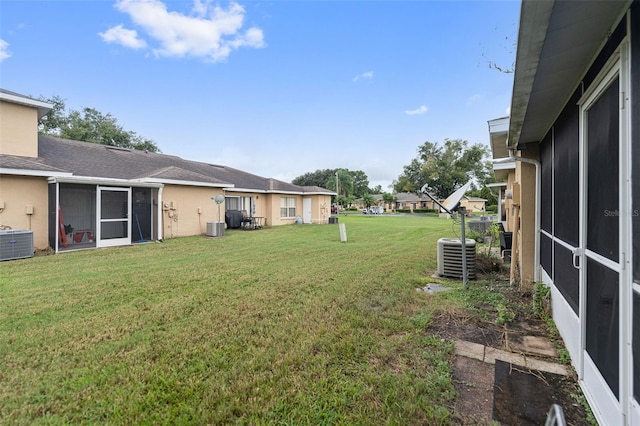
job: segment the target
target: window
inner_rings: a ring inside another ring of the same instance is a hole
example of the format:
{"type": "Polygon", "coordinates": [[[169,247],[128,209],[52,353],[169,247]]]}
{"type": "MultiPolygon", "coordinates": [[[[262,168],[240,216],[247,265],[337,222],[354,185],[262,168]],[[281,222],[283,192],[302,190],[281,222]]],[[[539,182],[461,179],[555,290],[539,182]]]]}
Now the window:
{"type": "Polygon", "coordinates": [[[245,210],[249,213],[254,214],[253,204],[251,198],[251,197],[227,196],[225,199],[225,210],[238,210],[240,211],[245,210]]]}
{"type": "Polygon", "coordinates": [[[240,198],[238,197],[225,197],[225,204],[226,210],[240,210],[240,202],[239,204],[240,198]]]}
{"type": "Polygon", "coordinates": [[[281,217],[296,217],[296,198],[292,197],[281,197],[281,204],[280,208],[281,212],[281,217]]]}

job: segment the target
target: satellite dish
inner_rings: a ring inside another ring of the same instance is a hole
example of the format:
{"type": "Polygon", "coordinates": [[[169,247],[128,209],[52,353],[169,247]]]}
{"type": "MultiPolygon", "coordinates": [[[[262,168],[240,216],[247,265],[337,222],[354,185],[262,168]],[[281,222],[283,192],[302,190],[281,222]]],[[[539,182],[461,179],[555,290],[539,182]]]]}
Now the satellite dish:
{"type": "Polygon", "coordinates": [[[214,201],[217,203],[215,204],[220,204],[225,201],[225,197],[221,194],[218,194],[214,199],[214,201]]]}
{"type": "Polygon", "coordinates": [[[453,193],[443,201],[442,205],[446,210],[453,211],[461,200],[462,198],[469,189],[471,185],[471,180],[464,185],[453,193]]]}

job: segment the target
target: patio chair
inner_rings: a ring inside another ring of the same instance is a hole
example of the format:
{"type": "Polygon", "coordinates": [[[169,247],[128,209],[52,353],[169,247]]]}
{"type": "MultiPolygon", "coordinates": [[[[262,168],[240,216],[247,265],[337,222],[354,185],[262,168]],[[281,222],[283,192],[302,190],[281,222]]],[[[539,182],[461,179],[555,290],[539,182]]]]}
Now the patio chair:
{"type": "Polygon", "coordinates": [[[248,216],[247,211],[242,209],[241,214],[242,212],[241,226],[242,228],[249,229],[253,227],[254,225],[254,221],[252,217],[248,216]]]}

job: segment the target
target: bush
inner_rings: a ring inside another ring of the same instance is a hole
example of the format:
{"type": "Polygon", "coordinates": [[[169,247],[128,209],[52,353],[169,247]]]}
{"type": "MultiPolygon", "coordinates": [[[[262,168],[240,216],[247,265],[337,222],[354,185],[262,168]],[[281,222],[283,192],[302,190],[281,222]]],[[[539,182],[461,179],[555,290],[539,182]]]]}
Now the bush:
{"type": "Polygon", "coordinates": [[[487,205],[485,209],[487,213],[488,212],[497,213],[498,209],[498,206],[496,205],[487,205]]]}

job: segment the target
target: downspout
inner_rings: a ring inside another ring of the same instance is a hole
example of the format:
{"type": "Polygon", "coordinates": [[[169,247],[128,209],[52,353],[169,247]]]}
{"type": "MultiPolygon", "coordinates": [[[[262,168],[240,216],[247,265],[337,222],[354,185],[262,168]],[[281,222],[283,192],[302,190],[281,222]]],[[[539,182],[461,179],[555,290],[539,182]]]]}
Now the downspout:
{"type": "Polygon", "coordinates": [[[535,166],[536,180],[535,205],[534,256],[534,282],[540,282],[540,219],[541,211],[540,213],[541,201],[541,164],[538,160],[516,156],[513,149],[509,149],[509,157],[506,158],[494,159],[494,163],[497,163],[509,161],[519,161],[523,163],[531,164],[535,166]]]}

